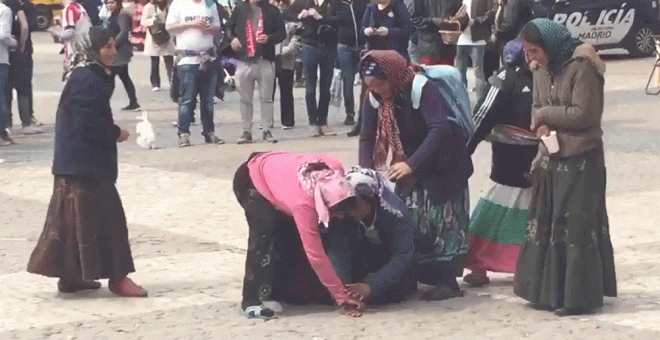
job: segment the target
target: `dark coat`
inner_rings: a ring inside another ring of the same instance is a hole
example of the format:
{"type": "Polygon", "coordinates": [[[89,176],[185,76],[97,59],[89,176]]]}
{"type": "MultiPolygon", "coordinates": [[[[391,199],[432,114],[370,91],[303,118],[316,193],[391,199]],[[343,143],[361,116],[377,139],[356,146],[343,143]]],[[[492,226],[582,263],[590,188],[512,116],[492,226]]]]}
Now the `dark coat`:
{"type": "Polygon", "coordinates": [[[471,27],[471,35],[474,42],[482,40],[490,40],[492,32],[491,28],[494,24],[497,7],[492,0],[472,0],[469,15],[474,21],[473,25],[471,27]]]}
{"type": "Polygon", "coordinates": [[[120,134],[120,128],[114,124],[110,104],[110,98],[114,89],[114,77],[106,72],[104,68],[96,64],[92,64],[87,66],[74,68],[63,90],[56,115],[54,158],[52,170],[53,175],[84,177],[115,183],[118,175],[117,140],[120,134]]]}
{"type": "Polygon", "coordinates": [[[418,48],[420,56],[435,58],[445,57],[446,58],[454,58],[456,51],[456,45],[445,45],[438,31],[440,29],[432,23],[432,18],[448,19],[454,15],[462,5],[462,0],[414,0],[411,10],[411,19],[413,23],[418,30],[418,48]]]}
{"type": "Polygon", "coordinates": [[[351,47],[363,46],[365,45],[363,32],[360,32],[362,20],[369,1],[367,0],[353,0],[350,2],[343,0],[339,3],[338,10],[338,15],[343,23],[348,23],[340,26],[338,30],[338,43],[351,47]]]}
{"type": "Polygon", "coordinates": [[[345,21],[346,19],[339,16],[339,0],[325,0],[321,6],[317,6],[314,0],[297,0],[291,7],[291,11],[296,14],[296,18],[303,9],[307,9],[314,8],[322,17],[319,21],[311,17],[304,18],[300,20],[303,24],[300,35],[302,44],[318,46],[336,46],[338,43],[338,30],[340,26],[346,25],[350,25],[350,21],[345,21]]]}
{"type": "MultiPolygon", "coordinates": [[[[427,82],[422,89],[421,106],[417,109],[412,108],[411,91],[411,84],[404,88],[399,96],[395,98],[394,104],[396,108],[394,112],[407,164],[411,167],[413,180],[397,183],[396,191],[401,197],[406,197],[414,187],[416,181],[420,181],[429,194],[433,205],[441,205],[454,198],[466,188],[468,179],[473,171],[472,162],[467,150],[467,141],[462,136],[459,126],[447,118],[453,116],[453,112],[445,102],[437,86],[431,82],[427,82]]],[[[378,110],[367,98],[363,113],[363,123],[359,144],[359,166],[373,168],[373,153],[378,127],[378,110]]]]}
{"type": "Polygon", "coordinates": [[[362,25],[360,33],[364,36],[364,29],[368,27],[376,28],[381,27],[388,27],[388,36],[385,37],[377,35],[365,37],[368,50],[395,50],[405,57],[409,62],[408,47],[408,42],[415,28],[412,22],[407,8],[402,0],[392,0],[389,6],[383,10],[379,10],[376,4],[371,4],[367,7],[362,21],[362,25]]]}
{"type": "MultiPolygon", "coordinates": [[[[268,42],[265,44],[257,44],[257,51],[256,55],[261,57],[266,60],[275,61],[275,46],[281,42],[286,38],[286,32],[283,19],[279,9],[266,1],[259,2],[263,15],[263,26],[264,32],[268,37],[268,42]]],[[[251,11],[249,1],[238,1],[234,9],[227,25],[227,31],[228,41],[231,41],[234,37],[238,37],[243,47],[236,53],[238,59],[247,59],[247,39],[246,24],[250,19],[249,15],[251,11]]]]}
{"type": "Polygon", "coordinates": [[[132,19],[129,13],[122,10],[118,13],[113,13],[110,17],[108,23],[108,30],[111,31],[115,39],[117,52],[117,56],[112,66],[123,66],[129,63],[133,55],[133,47],[130,38],[130,33],[132,29],[132,19]]]}
{"type": "Polygon", "coordinates": [[[515,39],[524,25],[534,18],[532,12],[533,0],[504,0],[502,4],[502,9],[495,24],[496,35],[497,39],[505,42],[515,39]]]}

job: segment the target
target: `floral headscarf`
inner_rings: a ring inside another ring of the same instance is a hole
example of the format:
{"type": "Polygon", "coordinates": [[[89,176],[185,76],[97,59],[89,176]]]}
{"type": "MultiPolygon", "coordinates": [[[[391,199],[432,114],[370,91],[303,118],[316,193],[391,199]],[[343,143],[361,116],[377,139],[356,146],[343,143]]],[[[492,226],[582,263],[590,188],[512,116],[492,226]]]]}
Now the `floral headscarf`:
{"type": "Polygon", "coordinates": [[[387,186],[385,178],[378,172],[371,169],[355,166],[345,174],[345,178],[354,189],[356,193],[365,196],[373,197],[375,196],[379,198],[381,206],[386,210],[399,217],[403,216],[407,208],[404,202],[387,186]]]}
{"type": "MultiPolygon", "coordinates": [[[[364,76],[378,73],[376,77],[385,79],[392,87],[395,95],[401,92],[414,78],[414,74],[404,57],[397,52],[392,50],[373,50],[362,58],[360,69],[364,76]]],[[[378,126],[373,156],[374,165],[377,169],[384,168],[390,147],[393,155],[392,162],[396,162],[401,161],[405,158],[397,124],[394,114],[394,107],[393,98],[381,102],[378,108],[378,126]]]]}
{"type": "Polygon", "coordinates": [[[298,174],[298,178],[302,187],[310,196],[314,198],[316,212],[317,212],[320,224],[327,228],[330,220],[330,208],[350,197],[356,196],[352,186],[347,182],[339,171],[330,168],[324,163],[310,163],[306,162],[299,167],[298,174]]]}
{"type": "Polygon", "coordinates": [[[97,64],[106,68],[108,68],[101,63],[100,49],[107,44],[110,39],[113,38],[112,33],[105,29],[96,26],[91,28],[75,41],[76,47],[76,54],[74,62],[74,67],[82,67],[91,64],[97,64]]]}

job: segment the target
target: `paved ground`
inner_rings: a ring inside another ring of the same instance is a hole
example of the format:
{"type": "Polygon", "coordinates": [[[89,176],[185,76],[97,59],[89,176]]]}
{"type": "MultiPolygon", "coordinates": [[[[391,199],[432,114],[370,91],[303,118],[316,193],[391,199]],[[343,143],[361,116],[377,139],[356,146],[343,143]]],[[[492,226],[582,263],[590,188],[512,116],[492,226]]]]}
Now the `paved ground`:
{"type": "MultiPolygon", "coordinates": [[[[120,177],[117,185],[124,202],[137,272],[131,276],[150,291],[149,299],[116,298],[106,289],[73,295],[56,293],[56,280],[25,273],[26,262],[42,228],[52,188],[51,165],[54,115],[62,84],[58,81],[61,69],[61,55],[46,35],[35,35],[35,109],[37,118],[46,123],[47,133],[37,136],[16,136],[18,145],[0,149],[0,211],[0,339],[238,339],[259,338],[288,339],[366,339],[439,338],[628,339],[660,339],[660,236],[656,206],[660,199],[660,177],[656,171],[660,164],[658,98],[642,94],[653,60],[614,56],[607,57],[605,135],[608,172],[608,207],[615,251],[620,297],[606,300],[606,306],[592,315],[558,318],[552,314],[532,310],[520,299],[512,296],[510,275],[494,275],[492,285],[478,289],[467,288],[467,297],[432,303],[413,300],[401,304],[371,309],[362,319],[339,316],[333,308],[321,306],[287,306],[279,319],[267,322],[243,319],[238,312],[247,229],[242,212],[231,193],[230,180],[234,170],[252,151],[273,149],[306,152],[332,152],[350,165],[356,163],[357,140],[341,136],[318,139],[306,138],[303,90],[296,90],[297,129],[273,132],[282,142],[273,145],[261,143],[239,146],[234,143],[240,134],[237,93],[228,93],[227,102],[216,104],[217,132],[228,144],[221,146],[203,145],[198,126],[193,127],[193,148],[178,149],[172,121],[177,115],[165,92],[151,93],[148,80],[149,60],[138,54],[130,67],[141,105],[148,110],[158,136],[159,150],[141,150],[132,139],[120,146],[120,177]]],[[[490,160],[489,145],[483,144],[474,156],[476,170],[471,182],[472,204],[487,189],[490,160]]],[[[118,111],[128,101],[119,81],[112,103],[118,124],[133,131],[136,114],[118,111]]],[[[348,131],[338,108],[332,108],[331,123],[338,132],[348,131]]]]}

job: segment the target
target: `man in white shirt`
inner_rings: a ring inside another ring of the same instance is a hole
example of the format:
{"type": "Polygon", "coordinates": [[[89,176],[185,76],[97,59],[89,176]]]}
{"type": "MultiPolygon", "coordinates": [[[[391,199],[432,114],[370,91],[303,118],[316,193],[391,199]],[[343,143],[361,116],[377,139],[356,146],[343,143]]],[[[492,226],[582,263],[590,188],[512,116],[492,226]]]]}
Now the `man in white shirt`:
{"type": "Polygon", "coordinates": [[[202,133],[206,143],[217,144],[224,144],[224,141],[216,136],[214,130],[214,113],[213,98],[217,82],[217,63],[212,62],[215,58],[213,35],[220,30],[219,14],[215,2],[211,0],[174,0],[170,6],[166,21],[166,28],[168,32],[176,37],[177,74],[179,81],[179,88],[180,96],[179,100],[178,125],[179,147],[190,146],[190,133],[189,128],[195,107],[196,97],[199,93],[202,133]]]}
{"type": "MultiPolygon", "coordinates": [[[[17,47],[17,42],[11,34],[12,20],[12,12],[10,8],[3,3],[0,2],[0,89],[4,89],[7,83],[9,71],[9,50],[17,47]]],[[[13,140],[9,136],[6,130],[6,121],[7,117],[6,102],[6,96],[5,91],[0,90],[0,146],[7,146],[13,144],[13,140]]]]}
{"type": "Polygon", "coordinates": [[[486,39],[489,39],[491,34],[491,27],[494,21],[495,13],[493,0],[463,0],[463,5],[465,5],[469,13],[470,23],[458,39],[455,65],[462,74],[464,84],[467,88],[467,67],[469,59],[471,59],[475,74],[477,98],[481,98],[485,93],[487,86],[486,78],[484,72],[484,57],[486,46],[486,39]]]}

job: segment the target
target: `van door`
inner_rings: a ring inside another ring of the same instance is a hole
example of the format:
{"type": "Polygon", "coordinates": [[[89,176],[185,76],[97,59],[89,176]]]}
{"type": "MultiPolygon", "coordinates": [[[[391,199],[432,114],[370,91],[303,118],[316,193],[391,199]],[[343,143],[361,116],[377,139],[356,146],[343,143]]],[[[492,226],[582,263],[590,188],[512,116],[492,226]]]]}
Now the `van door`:
{"type": "MultiPolygon", "coordinates": [[[[573,0],[569,2],[565,1],[564,7],[561,12],[557,9],[554,15],[553,20],[566,26],[571,33],[573,37],[585,42],[595,45],[612,45],[620,43],[626,36],[632,27],[635,16],[635,9],[629,3],[632,1],[612,0],[573,0]]],[[[559,3],[557,1],[555,8],[559,3]]]]}

